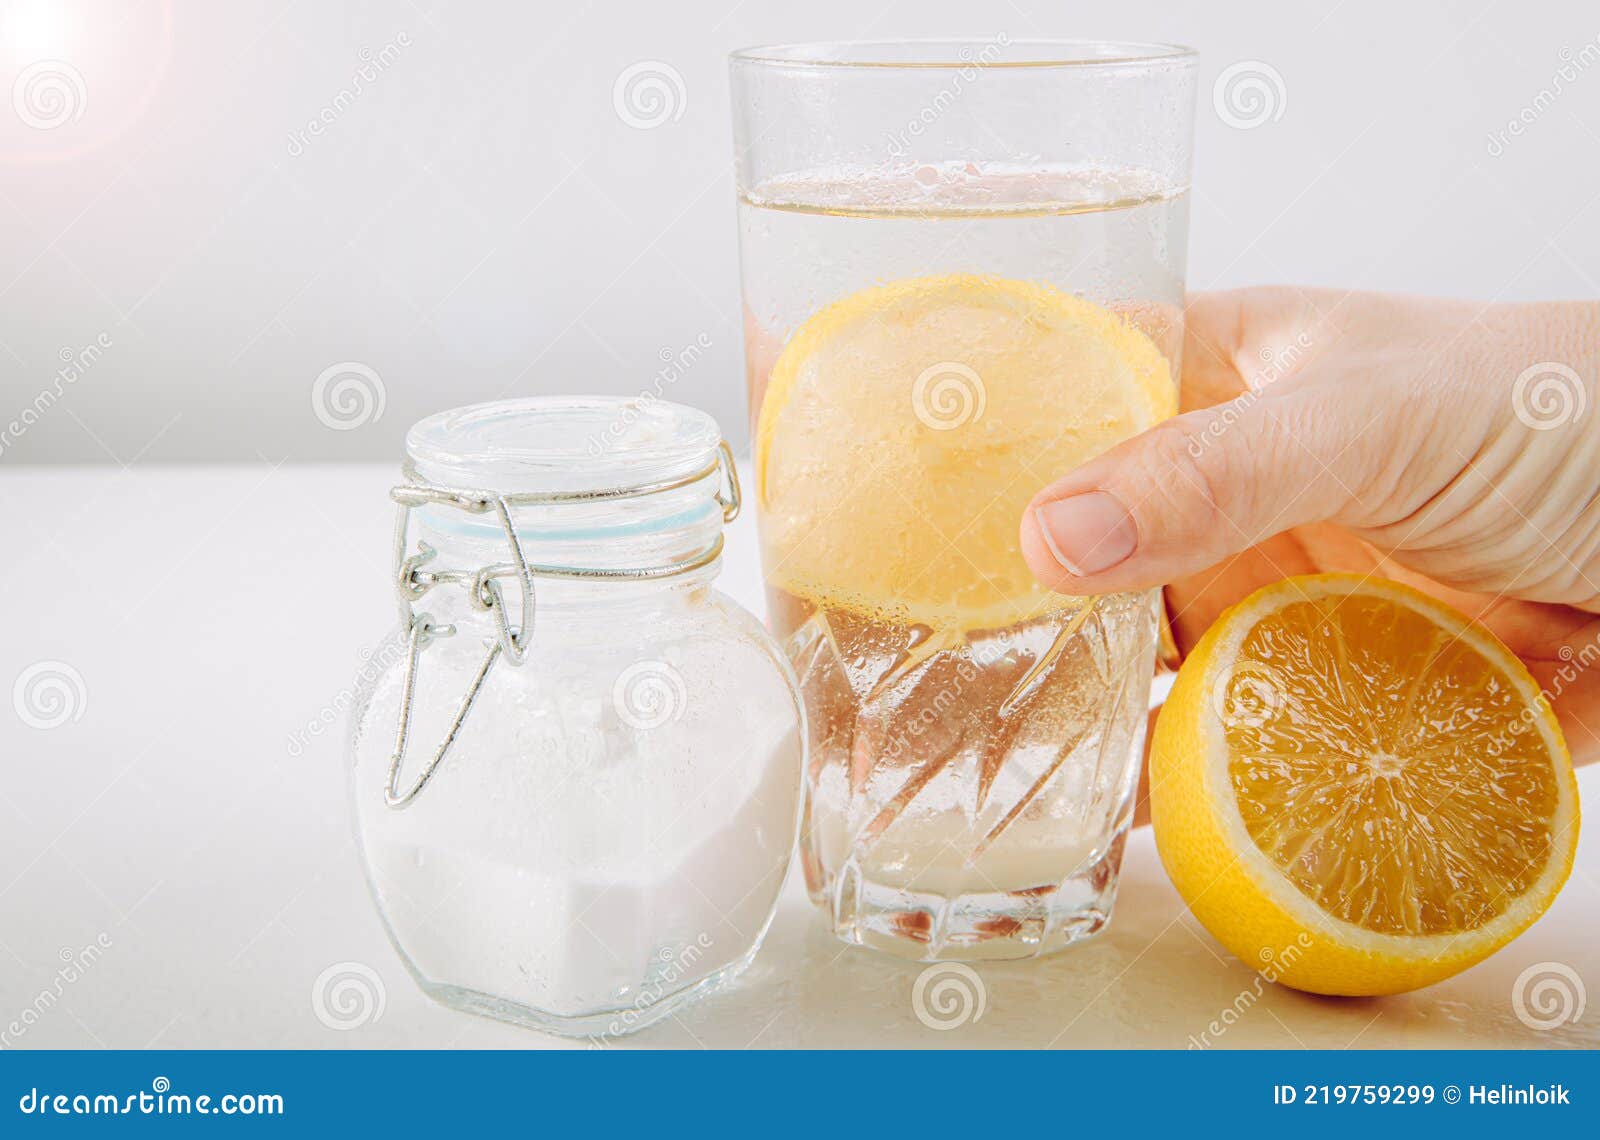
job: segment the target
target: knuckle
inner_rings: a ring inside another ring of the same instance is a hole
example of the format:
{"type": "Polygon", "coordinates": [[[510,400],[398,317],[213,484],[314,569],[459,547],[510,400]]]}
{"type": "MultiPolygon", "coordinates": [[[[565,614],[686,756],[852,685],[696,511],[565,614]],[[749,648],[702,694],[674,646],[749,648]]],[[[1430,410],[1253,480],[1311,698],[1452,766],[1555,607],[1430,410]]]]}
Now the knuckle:
{"type": "Polygon", "coordinates": [[[1180,514],[1185,532],[1207,531],[1220,522],[1226,505],[1221,490],[1230,485],[1229,473],[1232,463],[1224,435],[1208,430],[1209,417],[1189,415],[1166,421],[1149,432],[1140,473],[1138,493],[1144,506],[1130,505],[1136,514],[1160,513],[1165,518],[1180,514]]]}
{"type": "Polygon", "coordinates": [[[1566,603],[1587,593],[1581,569],[1563,556],[1558,544],[1537,533],[1531,525],[1520,529],[1497,546],[1494,552],[1482,557],[1475,568],[1481,580],[1479,588],[1508,592],[1537,601],[1566,603]]]}

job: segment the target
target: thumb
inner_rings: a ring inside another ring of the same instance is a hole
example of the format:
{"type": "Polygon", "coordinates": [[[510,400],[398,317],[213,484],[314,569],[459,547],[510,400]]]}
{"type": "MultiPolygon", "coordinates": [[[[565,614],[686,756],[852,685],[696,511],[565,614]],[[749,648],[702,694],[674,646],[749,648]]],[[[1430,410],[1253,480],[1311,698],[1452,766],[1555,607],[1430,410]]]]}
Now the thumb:
{"type": "Polygon", "coordinates": [[[1070,594],[1090,594],[1153,587],[1202,570],[1291,527],[1334,518],[1353,509],[1378,479],[1384,450],[1379,429],[1357,418],[1358,408],[1330,406],[1313,392],[1243,397],[1231,403],[1179,416],[1123,443],[1068,474],[1036,495],[1023,515],[1021,535],[1023,553],[1034,575],[1048,587],[1070,594]]]}

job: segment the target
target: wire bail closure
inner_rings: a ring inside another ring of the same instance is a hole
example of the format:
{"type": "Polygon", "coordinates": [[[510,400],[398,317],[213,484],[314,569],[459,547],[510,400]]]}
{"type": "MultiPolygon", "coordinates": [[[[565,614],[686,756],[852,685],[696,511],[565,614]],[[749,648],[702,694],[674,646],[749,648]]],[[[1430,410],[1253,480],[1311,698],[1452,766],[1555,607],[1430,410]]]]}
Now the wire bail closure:
{"type": "Polygon", "coordinates": [[[583,491],[503,494],[445,487],[422,481],[409,460],[401,470],[409,481],[391,488],[390,497],[398,506],[393,551],[400,621],[407,638],[398,723],[385,791],[385,804],[395,810],[413,803],[443,762],[479,696],[494,664],[503,655],[513,667],[525,663],[535,623],[537,577],[583,580],[653,580],[678,575],[710,564],[721,555],[725,541],[720,533],[700,552],[676,562],[641,568],[579,568],[530,564],[526,559],[511,516],[512,507],[587,503],[639,498],[687,487],[711,476],[720,478],[716,497],[725,524],[737,518],[743,501],[731,448],[723,440],[713,461],[701,470],[675,479],[583,491]],[[411,786],[401,790],[400,777],[408,747],[420,657],[429,642],[457,634],[454,624],[438,625],[430,613],[416,611],[416,605],[435,585],[465,585],[472,608],[492,614],[497,632],[458,707],[440,745],[411,786]],[[496,513],[512,559],[470,571],[429,568],[438,550],[420,539],[416,553],[408,553],[410,520],[414,507],[446,506],[471,514],[496,513]],[[513,629],[499,579],[515,577],[521,592],[520,627],[513,629]]]}

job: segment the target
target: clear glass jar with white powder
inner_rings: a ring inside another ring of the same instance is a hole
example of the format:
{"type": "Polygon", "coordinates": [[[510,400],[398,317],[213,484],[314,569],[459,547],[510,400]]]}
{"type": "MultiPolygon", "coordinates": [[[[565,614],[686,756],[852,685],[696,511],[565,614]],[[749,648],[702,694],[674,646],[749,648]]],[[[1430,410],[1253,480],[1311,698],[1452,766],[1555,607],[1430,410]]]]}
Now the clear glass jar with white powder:
{"type": "Polygon", "coordinates": [[[395,945],[423,989],[446,1004],[566,1034],[601,1036],[638,1029],[736,975],[753,957],[774,911],[796,834],[802,763],[802,715],[789,669],[759,620],[714,589],[725,521],[737,511],[738,491],[730,454],[710,416],[659,400],[538,398],[460,408],[421,421],[409,433],[394,557],[401,612],[398,651],[354,708],[350,741],[351,785],[358,832],[376,902],[395,945]]]}

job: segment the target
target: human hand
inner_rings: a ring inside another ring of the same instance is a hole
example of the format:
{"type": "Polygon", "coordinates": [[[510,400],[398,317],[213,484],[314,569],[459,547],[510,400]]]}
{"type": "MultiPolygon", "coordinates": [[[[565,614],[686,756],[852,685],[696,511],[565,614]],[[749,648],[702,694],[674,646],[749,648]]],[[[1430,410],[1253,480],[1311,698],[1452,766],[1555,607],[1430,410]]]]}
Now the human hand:
{"type": "Polygon", "coordinates": [[[1523,659],[1551,699],[1577,764],[1600,758],[1600,668],[1600,537],[1600,409],[1593,408],[1600,369],[1600,303],[1499,305],[1318,290],[1263,288],[1197,296],[1186,309],[1181,415],[1117,447],[1038,492],[1021,522],[1024,554],[1038,579],[1064,593],[1084,595],[1165,585],[1179,651],[1187,651],[1222,610],[1262,585],[1289,575],[1336,570],[1378,574],[1416,585],[1483,622],[1523,659]]]}

